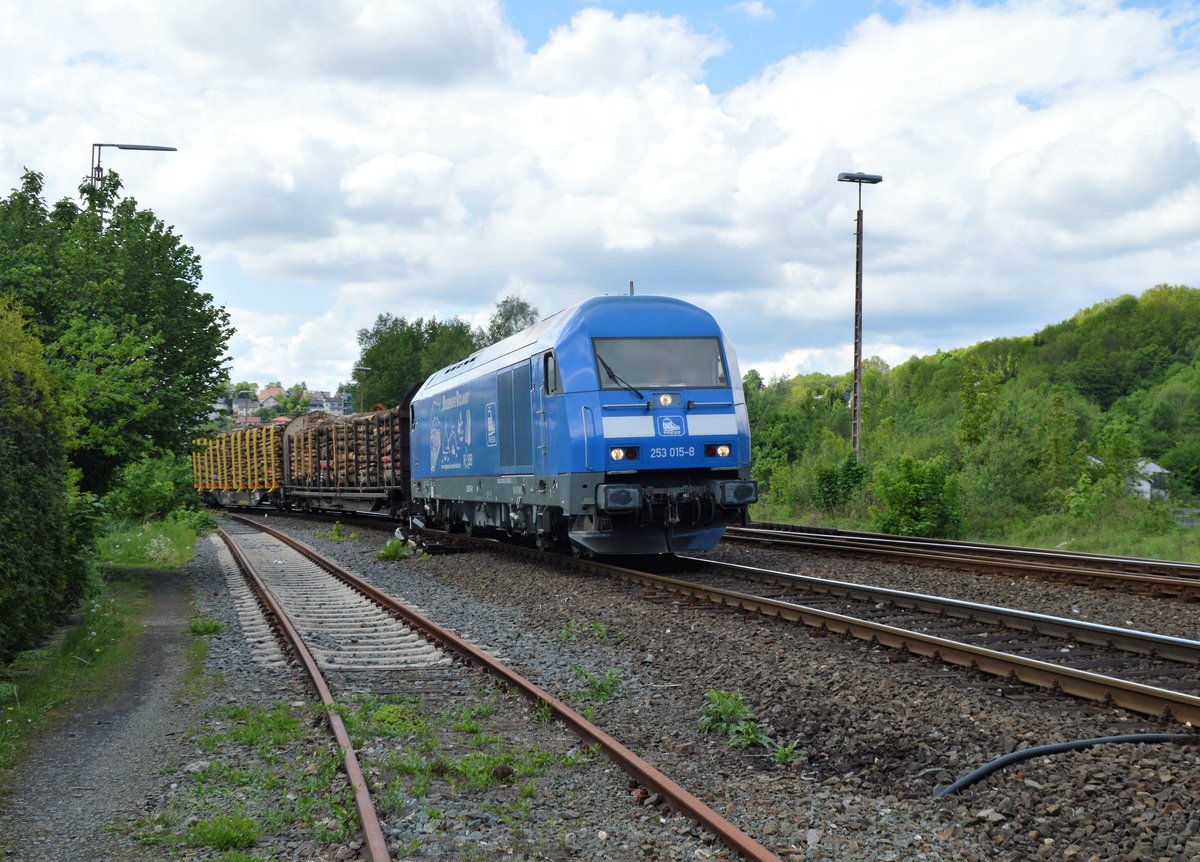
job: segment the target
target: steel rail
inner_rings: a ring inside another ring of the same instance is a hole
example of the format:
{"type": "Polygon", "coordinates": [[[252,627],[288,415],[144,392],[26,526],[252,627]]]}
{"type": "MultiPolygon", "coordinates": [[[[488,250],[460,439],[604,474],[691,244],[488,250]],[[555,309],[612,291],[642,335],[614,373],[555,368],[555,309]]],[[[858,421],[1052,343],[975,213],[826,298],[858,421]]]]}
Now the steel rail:
{"type": "Polygon", "coordinates": [[[579,737],[599,745],[606,755],[645,787],[662,795],[669,805],[717,836],[729,849],[741,854],[749,862],[778,862],[778,857],[710,808],[705,803],[641,758],[614,738],[563,703],[454,633],[430,620],[411,607],[354,575],[303,542],[250,519],[231,516],[279,539],[344,582],[358,589],[374,601],[405,618],[407,623],[435,643],[458,654],[532,700],[544,704],[579,737]]]}
{"type": "Polygon", "coordinates": [[[863,540],[850,541],[818,534],[798,537],[787,531],[756,530],[746,533],[745,528],[729,528],[725,536],[732,541],[794,546],[861,554],[874,554],[888,557],[967,569],[993,569],[1011,573],[1093,584],[1097,582],[1126,588],[1191,598],[1200,598],[1200,577],[1143,574],[1077,566],[1067,566],[1008,559],[997,556],[980,556],[944,551],[921,551],[919,543],[907,543],[905,547],[873,545],[863,540]]]}
{"type": "MultiPolygon", "coordinates": [[[[610,575],[647,586],[710,602],[792,621],[965,667],[971,667],[993,676],[1015,679],[1028,684],[1119,707],[1160,720],[1174,720],[1189,727],[1200,726],[1200,697],[1012,654],[803,605],[689,582],[592,559],[552,556],[534,549],[455,534],[443,534],[448,541],[507,552],[543,561],[551,558],[558,564],[583,571],[610,575]]],[[[1165,648],[1169,644],[1186,652],[1187,640],[1146,634],[1165,648]]],[[[777,573],[764,571],[769,576],[777,573]]]]}
{"type": "Polygon", "coordinates": [[[786,585],[796,585],[812,592],[845,597],[865,601],[885,601],[899,606],[988,623],[996,623],[1012,628],[1063,638],[1072,638],[1081,643],[1114,647],[1137,654],[1149,655],[1189,664],[1200,664],[1200,641],[985,604],[864,584],[853,583],[700,558],[680,556],[677,558],[705,571],[719,574],[730,573],[738,577],[751,577],[786,585]]]}
{"type": "Polygon", "coordinates": [[[1039,687],[1058,690],[1082,698],[1116,705],[1140,714],[1163,719],[1172,719],[1189,726],[1200,726],[1200,697],[1185,694],[960,642],[793,603],[689,582],[622,567],[592,562],[594,568],[644,585],[727,606],[759,613],[858,638],[966,667],[972,667],[992,675],[1016,679],[1039,687]]]}
{"type": "Polygon", "coordinates": [[[334,700],[314,658],[288,616],[235,541],[223,529],[220,534],[240,567],[252,583],[256,592],[279,624],[287,641],[304,666],[325,708],[326,717],[337,742],[343,753],[343,764],[353,792],[370,862],[389,862],[390,857],[385,837],[350,738],[340,714],[334,710],[334,700]]]}
{"type": "Polygon", "coordinates": [[[1200,577],[1200,563],[1082,552],[1072,552],[1043,548],[993,544],[939,538],[935,539],[899,536],[883,533],[852,531],[763,522],[728,528],[736,534],[775,533],[794,534],[804,537],[822,538],[849,543],[862,542],[888,545],[944,548],[959,551],[1047,560],[1071,564],[1104,565],[1117,569],[1126,568],[1144,572],[1175,573],[1200,577]]]}

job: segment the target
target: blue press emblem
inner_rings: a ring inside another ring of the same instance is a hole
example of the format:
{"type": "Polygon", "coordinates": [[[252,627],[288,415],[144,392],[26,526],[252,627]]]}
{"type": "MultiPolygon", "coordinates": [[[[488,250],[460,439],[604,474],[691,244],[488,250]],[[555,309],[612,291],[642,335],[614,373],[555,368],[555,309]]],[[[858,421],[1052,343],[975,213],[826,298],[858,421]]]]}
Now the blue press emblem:
{"type": "Polygon", "coordinates": [[[656,436],[667,437],[672,437],[683,436],[685,432],[684,420],[681,415],[659,415],[655,417],[656,431],[656,436]]]}

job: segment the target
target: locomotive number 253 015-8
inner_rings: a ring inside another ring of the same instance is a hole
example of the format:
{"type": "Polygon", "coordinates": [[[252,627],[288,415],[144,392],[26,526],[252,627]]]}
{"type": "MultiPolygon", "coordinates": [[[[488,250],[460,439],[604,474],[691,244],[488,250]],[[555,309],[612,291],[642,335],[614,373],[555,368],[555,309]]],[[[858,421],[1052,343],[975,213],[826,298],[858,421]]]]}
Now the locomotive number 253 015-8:
{"type": "Polygon", "coordinates": [[[665,458],[693,457],[696,452],[695,446],[681,446],[679,447],[651,447],[649,451],[649,455],[650,459],[665,458]]]}

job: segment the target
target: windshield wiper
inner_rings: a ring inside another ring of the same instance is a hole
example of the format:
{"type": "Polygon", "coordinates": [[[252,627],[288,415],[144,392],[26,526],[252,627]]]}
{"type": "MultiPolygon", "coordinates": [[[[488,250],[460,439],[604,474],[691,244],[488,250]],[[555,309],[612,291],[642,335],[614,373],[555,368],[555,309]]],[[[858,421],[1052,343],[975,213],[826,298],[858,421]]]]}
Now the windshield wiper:
{"type": "Polygon", "coordinates": [[[596,358],[603,367],[609,378],[611,380],[632,393],[640,400],[646,398],[638,389],[615,373],[609,364],[597,353],[596,358]]]}

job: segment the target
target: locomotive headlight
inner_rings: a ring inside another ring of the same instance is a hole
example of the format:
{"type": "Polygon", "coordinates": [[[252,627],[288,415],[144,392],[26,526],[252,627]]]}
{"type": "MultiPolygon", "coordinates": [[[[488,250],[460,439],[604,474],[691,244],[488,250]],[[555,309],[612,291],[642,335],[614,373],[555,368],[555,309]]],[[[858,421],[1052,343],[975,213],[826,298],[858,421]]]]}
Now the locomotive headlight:
{"type": "Polygon", "coordinates": [[[666,407],[671,406],[674,400],[672,395],[668,393],[663,393],[658,396],[658,399],[661,406],[666,407]]]}
{"type": "Polygon", "coordinates": [[[623,448],[615,447],[611,449],[610,454],[611,459],[615,461],[622,461],[625,457],[625,452],[623,448]]]}
{"type": "Polygon", "coordinates": [[[716,449],[716,454],[718,457],[725,458],[729,457],[731,453],[731,447],[727,444],[719,444],[716,449]]]}
{"type": "Polygon", "coordinates": [[[638,455],[638,447],[615,447],[610,450],[610,458],[615,461],[636,459],[638,455]]]}
{"type": "Polygon", "coordinates": [[[726,458],[730,457],[732,450],[731,444],[707,444],[705,447],[705,456],[712,457],[726,458]]]}

